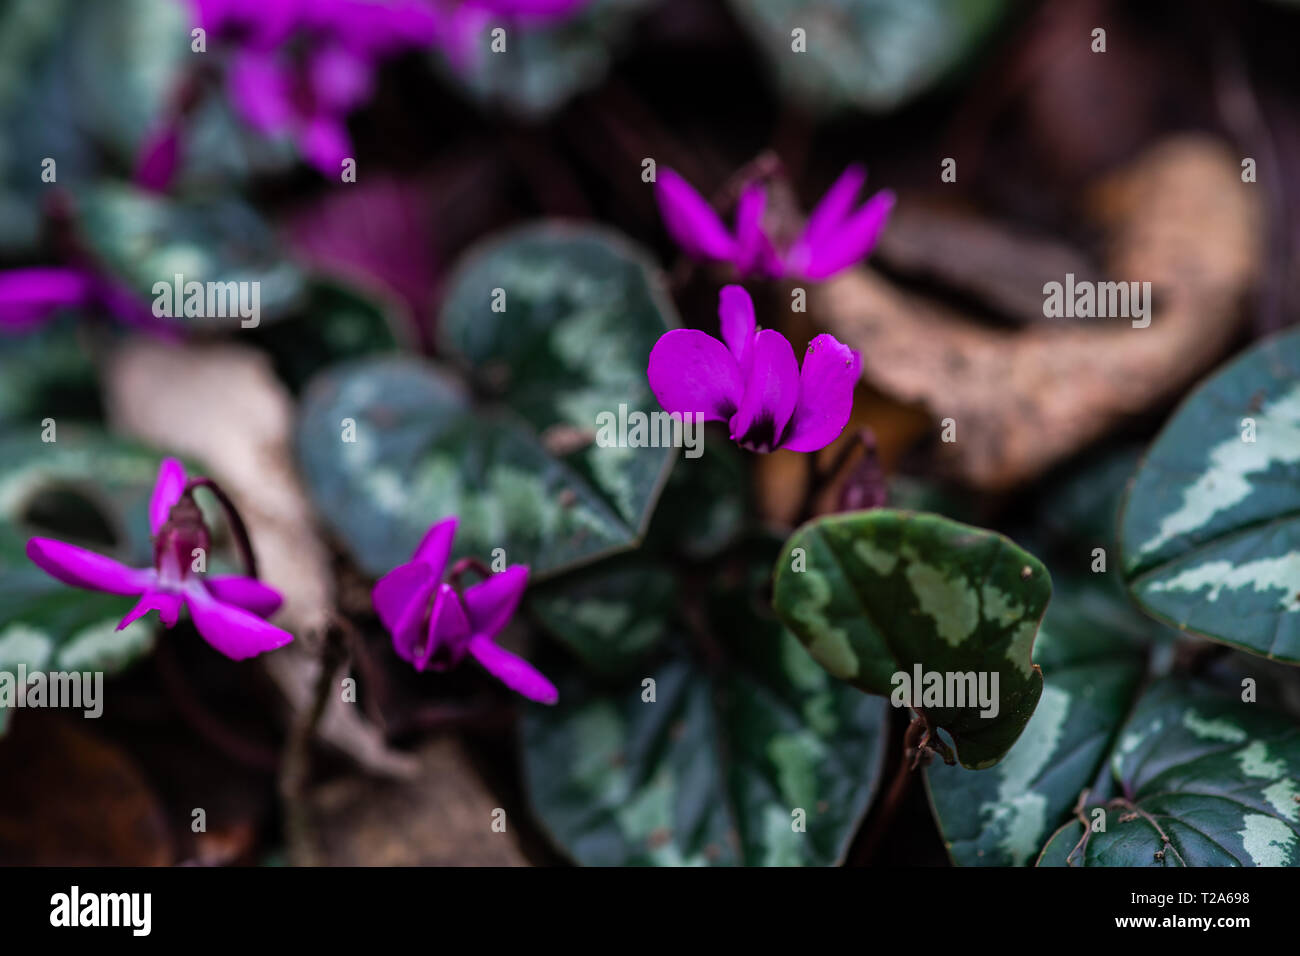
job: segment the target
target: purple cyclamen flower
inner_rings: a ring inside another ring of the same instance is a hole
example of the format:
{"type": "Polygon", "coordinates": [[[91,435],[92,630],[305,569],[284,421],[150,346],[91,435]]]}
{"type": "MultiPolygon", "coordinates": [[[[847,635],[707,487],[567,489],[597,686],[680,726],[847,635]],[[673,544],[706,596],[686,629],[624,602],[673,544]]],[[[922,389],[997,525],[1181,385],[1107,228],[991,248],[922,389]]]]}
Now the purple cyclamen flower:
{"type": "Polygon", "coordinates": [[[731,232],[705,199],[676,172],[666,168],[658,172],[655,194],[667,230],[688,255],[701,259],[732,264],[742,276],[823,280],[859,262],[871,252],[896,200],[891,190],[881,190],[856,209],[855,200],[867,177],[864,167],[851,164],[810,214],[802,232],[794,241],[780,246],[764,229],[763,217],[767,198],[763,184],[749,183],[737,202],[735,229],[731,232]]]}
{"type": "Polygon", "coordinates": [[[426,47],[435,40],[439,22],[429,0],[194,0],[199,26],[236,48],[227,75],[228,92],[244,120],[262,135],[286,134],[292,137],[305,159],[327,176],[339,175],[342,160],[353,153],[346,125],[346,115],[371,97],[378,63],[405,50],[426,47]]]}
{"type": "Polygon", "coordinates": [[[396,567],[377,582],[372,593],[372,602],[384,626],[391,633],[396,653],[420,670],[444,671],[457,665],[468,652],[491,674],[522,696],[551,705],[558,700],[558,691],[552,683],[525,660],[498,646],[494,639],[512,618],[526,586],[529,570],[526,565],[511,565],[498,574],[471,560],[459,563],[448,575],[453,584],[442,581],[459,521],[453,516],[431,526],[409,562],[396,567]],[[461,591],[454,586],[463,566],[474,567],[485,579],[461,591]]]}
{"type": "Polygon", "coordinates": [[[52,319],[61,311],[69,309],[83,309],[107,312],[126,324],[149,327],[161,332],[161,324],[154,319],[148,307],[119,283],[88,269],[72,267],[31,267],[0,272],[0,332],[25,332],[52,319]]]}
{"type": "Polygon", "coordinates": [[[861,370],[861,355],[828,334],[820,334],[809,343],[801,370],[789,340],[773,329],[757,330],[753,303],[748,293],[736,284],[721,289],[719,299],[722,341],[693,328],[665,332],[651,350],[647,373],[651,389],[665,411],[728,422],[731,439],[754,452],[769,452],[779,447],[800,452],[815,452],[834,441],[847,425],[852,409],[853,391],[861,370]]]}
{"type": "Polygon", "coordinates": [[[210,536],[188,487],[184,468],[176,459],[163,460],[149,505],[150,526],[154,537],[154,567],[143,569],[130,568],[98,553],[48,538],[34,537],[27,542],[26,552],[29,558],[49,575],[71,586],[121,595],[140,595],[140,600],[118,625],[118,631],[151,611],[157,610],[162,623],[169,628],[176,624],[182,602],[187,606],[196,629],[211,646],[233,660],[245,659],[283,646],[294,640],[291,634],[263,620],[277,611],[282,601],[278,592],[254,578],[241,576],[210,576],[192,571],[195,549],[209,550],[210,536]]]}

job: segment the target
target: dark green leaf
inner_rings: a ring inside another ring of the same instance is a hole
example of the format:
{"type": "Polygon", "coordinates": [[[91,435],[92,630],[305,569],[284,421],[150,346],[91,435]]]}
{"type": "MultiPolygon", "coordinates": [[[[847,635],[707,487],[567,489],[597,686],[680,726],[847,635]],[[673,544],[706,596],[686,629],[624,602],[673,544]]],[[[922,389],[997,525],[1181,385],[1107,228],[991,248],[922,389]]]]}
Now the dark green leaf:
{"type": "Polygon", "coordinates": [[[1290,331],[1259,344],[1211,377],[1185,401],[1151,447],[1127,500],[1122,525],[1124,572],[1134,595],[1149,613],[1175,626],[1281,662],[1300,663],[1300,331],[1290,331]]]}
{"type": "Polygon", "coordinates": [[[1159,683],[1145,694],[1123,729],[1109,762],[1121,796],[1104,804],[1089,803],[1082,809],[1089,831],[1077,819],[1060,828],[1045,847],[1039,865],[1132,866],[1300,866],[1300,728],[1254,703],[1219,695],[1201,686],[1170,680],[1159,683]],[[1104,820],[1105,831],[1093,830],[1093,820],[1104,820]]]}
{"type": "Polygon", "coordinates": [[[575,861],[590,865],[829,865],[841,862],[874,791],[883,753],[884,703],[830,679],[780,624],[762,611],[758,590],[767,573],[763,566],[715,596],[687,639],[680,625],[666,655],[637,676],[607,685],[596,684],[558,654],[541,665],[560,687],[557,707],[530,707],[524,719],[525,778],[534,811],[553,840],[575,861]],[[646,678],[654,680],[654,701],[646,700],[646,678]]]}
{"type": "Polygon", "coordinates": [[[1031,662],[1032,644],[1052,590],[1047,570],[1038,560],[1002,536],[932,515],[878,509],[823,517],[802,527],[788,540],[776,568],[774,609],[825,669],[870,694],[890,696],[896,689],[895,675],[933,674],[985,676],[989,687],[997,679],[997,714],[983,717],[980,706],[926,706],[929,719],[952,736],[961,764],[978,770],[996,763],[1018,738],[1042,694],[1042,673],[1031,662]]]}
{"type": "Polygon", "coordinates": [[[659,411],[644,377],[649,348],[676,319],[656,271],[621,239],[604,231],[545,225],[516,231],[471,255],[451,281],[439,328],[444,350],[471,366],[481,399],[476,403],[447,370],[417,360],[379,359],[352,363],[322,374],[307,391],[296,441],[306,480],[319,509],[368,573],[378,575],[407,560],[431,522],[454,513],[461,519],[457,553],[482,557],[502,547],[509,562],[530,564],[535,580],[638,545],[676,451],[661,447],[603,447],[595,442],[598,414],[659,411]],[[344,442],[344,419],[356,421],[356,442],[344,442]]]}
{"type": "Polygon", "coordinates": [[[231,197],[209,200],[174,200],[120,184],[103,185],[84,196],[80,206],[85,236],[105,265],[147,304],[153,304],[156,316],[162,308],[177,321],[208,329],[238,331],[255,318],[244,319],[227,283],[256,283],[258,324],[278,319],[298,306],[306,289],[301,271],[285,257],[282,244],[267,223],[249,206],[231,197]],[[203,317],[177,316],[173,290],[177,275],[182,276],[182,295],[187,295],[188,282],[204,283],[203,317]],[[207,284],[222,284],[221,296],[210,296],[207,284]]]}
{"type": "Polygon", "coordinates": [[[875,111],[888,111],[928,88],[966,58],[1007,9],[1006,0],[768,0],[762,3],[732,0],[732,10],[758,41],[783,85],[792,95],[819,109],[847,104],[875,111]],[[806,52],[795,52],[793,30],[805,30],[806,52]]]}

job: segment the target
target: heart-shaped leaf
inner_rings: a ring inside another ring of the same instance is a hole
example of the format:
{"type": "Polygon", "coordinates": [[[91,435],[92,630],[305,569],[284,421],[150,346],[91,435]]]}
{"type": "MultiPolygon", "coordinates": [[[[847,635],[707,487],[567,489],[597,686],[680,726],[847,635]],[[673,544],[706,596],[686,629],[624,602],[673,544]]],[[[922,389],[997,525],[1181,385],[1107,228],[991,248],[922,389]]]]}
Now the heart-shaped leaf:
{"type": "Polygon", "coordinates": [[[714,597],[691,628],[679,623],[665,655],[632,678],[606,684],[595,683],[557,653],[540,664],[559,686],[559,704],[552,708],[529,707],[523,725],[525,779],[533,811],[556,844],[577,862],[589,865],[831,865],[842,861],[876,786],[883,750],[885,703],[832,680],[761,606],[760,586],[768,573],[762,564],[714,597]]]}
{"type": "Polygon", "coordinates": [[[46,419],[53,419],[56,424],[71,419],[92,419],[100,416],[100,401],[94,366],[85,343],[79,337],[78,325],[73,316],[66,316],[39,328],[4,338],[0,350],[0,426],[24,425],[39,433],[46,419]]]}
{"type": "Polygon", "coordinates": [[[1018,738],[1038,702],[1043,683],[1041,672],[1031,661],[1033,641],[1052,590],[1047,570],[1038,560],[1002,536],[933,515],[878,509],[823,517],[801,527],[787,542],[776,568],[773,608],[825,669],[868,693],[888,697],[911,686],[919,673],[923,685],[911,689],[919,705],[923,688],[938,674],[943,689],[953,687],[953,695],[923,706],[929,722],[951,734],[961,764],[978,770],[996,763],[1018,738]],[[984,708],[964,694],[971,678],[993,692],[996,708],[984,708]]]}
{"type": "Polygon", "coordinates": [[[139,146],[163,111],[191,58],[184,5],[170,0],[121,0],[111,3],[80,3],[75,0],[44,0],[40,3],[10,3],[0,8],[0,184],[0,251],[30,247],[36,243],[41,202],[51,190],[86,187],[104,173],[122,173],[132,168],[139,146]]]}
{"type": "Polygon", "coordinates": [[[1034,662],[1043,669],[1044,689],[1037,707],[1019,739],[996,767],[978,772],[934,762],[926,773],[931,802],[950,855],[958,865],[1020,866],[1034,861],[1047,838],[1068,818],[1082,791],[1092,783],[1133,702],[1146,665],[1144,645],[1156,626],[1129,605],[1120,584],[1108,581],[1076,580],[1056,576],[1054,594],[1034,647],[1034,662]]]}
{"type": "Polygon", "coordinates": [[[763,3],[735,0],[730,3],[738,19],[749,28],[789,93],[818,109],[847,104],[875,111],[887,111],[928,88],[966,58],[1007,9],[1006,0],[769,0],[763,3]],[[805,43],[802,51],[796,47],[801,36],[805,43]]]}
{"type": "Polygon", "coordinates": [[[283,246],[269,226],[253,208],[235,199],[175,200],[120,184],[111,184],[89,191],[79,205],[85,237],[105,266],[158,315],[203,328],[229,331],[250,328],[284,316],[300,304],[306,287],[301,271],[284,256],[283,246]],[[187,314],[190,300],[198,304],[199,315],[187,314]],[[191,300],[191,294],[200,291],[189,284],[201,283],[201,293],[191,300]],[[177,275],[180,283],[180,300],[176,297],[177,275]]]}
{"type": "Polygon", "coordinates": [[[1300,663],[1300,331],[1292,331],[1262,342],[1215,374],[1190,395],[1152,445],[1128,496],[1121,527],[1124,569],[1132,593],[1148,612],[1176,627],[1258,654],[1289,663],[1300,663]]]}
{"type": "Polygon", "coordinates": [[[530,119],[540,119],[564,105],[571,97],[600,83],[612,63],[615,47],[632,27],[636,17],[647,7],[647,0],[591,0],[570,18],[554,22],[516,21],[499,17],[485,22],[480,33],[472,38],[462,62],[449,64],[443,52],[435,55],[448,74],[475,99],[530,119]],[[493,29],[504,29],[505,50],[493,50],[493,29]]]}
{"type": "Polygon", "coordinates": [[[160,458],[159,454],[110,438],[92,429],[61,425],[55,442],[42,442],[40,428],[26,427],[0,433],[0,670],[12,672],[20,662],[30,670],[120,670],[152,648],[154,624],[141,619],[119,632],[115,627],[135,602],[134,598],[76,590],[47,576],[26,558],[25,546],[28,536],[44,535],[67,539],[136,566],[149,565],[152,555],[147,509],[160,458]]]}
{"type": "Polygon", "coordinates": [[[1039,866],[1300,866],[1300,732],[1293,723],[1262,708],[1190,683],[1166,679],[1144,694],[1122,731],[1109,763],[1120,796],[1106,803],[1089,803],[1080,810],[1089,827],[1075,819],[1058,830],[1043,850],[1039,866]]]}
{"type": "Polygon", "coordinates": [[[544,225],[518,230],[470,255],[450,283],[438,330],[443,350],[470,366],[477,401],[447,368],[411,359],[374,359],[334,368],[318,377],[306,392],[296,440],[306,480],[320,511],[367,572],[376,576],[407,560],[431,523],[453,513],[461,519],[456,553],[483,557],[502,547],[509,562],[530,564],[535,580],[637,546],[676,452],[670,447],[618,447],[596,443],[601,413],[618,416],[659,411],[645,378],[645,360],[656,339],[677,320],[656,270],[622,239],[603,230],[544,225]],[[350,441],[345,421],[355,422],[355,441],[350,441]]]}

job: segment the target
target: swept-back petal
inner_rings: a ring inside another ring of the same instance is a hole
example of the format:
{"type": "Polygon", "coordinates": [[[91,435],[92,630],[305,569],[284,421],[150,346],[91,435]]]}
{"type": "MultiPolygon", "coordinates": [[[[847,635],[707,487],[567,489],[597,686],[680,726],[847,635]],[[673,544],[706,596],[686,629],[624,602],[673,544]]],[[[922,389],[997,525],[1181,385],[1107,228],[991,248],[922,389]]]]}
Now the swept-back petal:
{"type": "Polygon", "coordinates": [[[736,240],[735,265],[739,272],[748,275],[760,275],[765,274],[772,254],[771,244],[762,227],[767,195],[765,187],[760,183],[752,183],[743,190],[736,207],[736,240]]]}
{"type": "Polygon", "coordinates": [[[291,92],[292,76],[288,68],[280,62],[275,51],[251,49],[245,46],[237,55],[228,74],[229,94],[245,121],[259,133],[266,134],[282,130],[293,120],[295,113],[291,92]]]}
{"type": "Polygon", "coordinates": [[[183,594],[196,628],[202,637],[219,652],[234,660],[242,660],[283,646],[294,640],[292,635],[244,609],[224,603],[213,597],[198,579],[190,578],[183,594]]]}
{"type": "Polygon", "coordinates": [[[237,606],[264,618],[270,618],[282,605],[282,596],[277,590],[256,579],[242,576],[207,576],[201,579],[211,595],[217,600],[223,603],[237,606]]]}
{"type": "Polygon", "coordinates": [[[694,256],[726,261],[732,260],[736,253],[736,243],[717,214],[702,196],[679,175],[668,167],[658,171],[655,187],[655,196],[668,231],[685,252],[694,256]]]}
{"type": "Polygon", "coordinates": [[[447,562],[452,549],[458,525],[458,517],[451,516],[432,525],[419,544],[413,556],[413,560],[426,562],[432,569],[433,577],[439,581],[443,578],[447,562]]]}
{"type": "Polygon", "coordinates": [[[719,292],[719,316],[723,340],[727,345],[740,367],[742,380],[746,379],[752,363],[752,351],[756,328],[754,305],[749,293],[740,285],[726,285],[719,292]]]}
{"type": "Polygon", "coordinates": [[[441,584],[435,597],[429,618],[426,643],[416,656],[415,664],[419,671],[429,667],[437,671],[445,670],[459,663],[466,652],[470,636],[470,625],[459,595],[449,584],[441,584]]]}
{"type": "Polygon", "coordinates": [[[26,551],[29,559],[54,578],[73,586],[115,594],[128,595],[141,594],[152,586],[156,579],[156,573],[151,569],[138,569],[130,568],[114,560],[83,548],[46,538],[34,537],[27,542],[26,551]]]}
{"type": "Polygon", "coordinates": [[[87,305],[93,296],[93,284],[88,274],[76,269],[38,267],[0,271],[0,327],[7,326],[20,329],[41,322],[50,317],[59,309],[87,305]]]}
{"type": "Polygon", "coordinates": [[[846,219],[852,210],[857,196],[866,180],[866,169],[858,163],[848,166],[819,202],[808,218],[800,239],[810,246],[815,246],[846,219]]]}
{"type": "MultiPolygon", "coordinates": [[[[439,580],[425,563],[425,573],[398,615],[394,625],[389,628],[396,654],[420,668],[418,659],[421,653],[427,653],[426,624],[432,598],[439,587],[439,580]]],[[[417,566],[424,563],[413,562],[417,566]]]]}
{"type": "Polygon", "coordinates": [[[853,393],[861,372],[861,355],[828,334],[821,334],[813,339],[806,352],[800,376],[799,400],[780,447],[799,452],[816,451],[831,443],[841,434],[852,412],[853,393]]]}
{"type": "Polygon", "coordinates": [[[799,398],[799,369],[791,343],[776,330],[764,329],[755,336],[752,368],[745,386],[744,398],[730,422],[731,438],[752,450],[764,452],[772,450],[785,429],[799,398]]]}
{"type": "Polygon", "coordinates": [[[558,699],[558,690],[549,680],[525,660],[493,643],[490,639],[476,636],[470,640],[469,651],[485,669],[509,688],[532,700],[546,704],[555,704],[558,699]]]}
{"type": "Polygon", "coordinates": [[[180,499],[186,483],[187,477],[183,466],[176,458],[165,458],[161,462],[149,504],[149,516],[151,533],[156,536],[167,520],[171,509],[180,499]]]}
{"type": "Polygon", "coordinates": [[[431,564],[421,561],[413,561],[396,567],[379,579],[372,590],[372,604],[385,628],[393,635],[397,632],[401,619],[413,601],[417,600],[422,590],[432,593],[430,585],[438,582],[440,575],[434,574],[431,564]]]}
{"type": "Polygon", "coordinates": [[[179,615],[182,599],[178,593],[164,591],[150,590],[144,593],[139,601],[117,626],[116,630],[122,630],[141,617],[151,611],[157,610],[164,625],[169,629],[175,625],[179,615]]]}
{"type": "Polygon", "coordinates": [[[466,589],[464,593],[464,602],[473,635],[493,638],[503,629],[513,616],[526,587],[530,568],[524,565],[513,565],[466,589]]]}
{"type": "Polygon", "coordinates": [[[744,394],[744,381],[736,359],[722,342],[698,330],[678,329],[667,332],[659,338],[650,353],[647,372],[650,388],[663,408],[670,412],[685,414],[701,413],[704,420],[727,420],[734,414],[744,394]]]}
{"type": "Polygon", "coordinates": [[[885,190],[874,195],[854,214],[809,247],[807,261],[801,271],[804,277],[813,281],[825,279],[858,262],[870,253],[895,203],[895,196],[891,191],[885,190]]]}

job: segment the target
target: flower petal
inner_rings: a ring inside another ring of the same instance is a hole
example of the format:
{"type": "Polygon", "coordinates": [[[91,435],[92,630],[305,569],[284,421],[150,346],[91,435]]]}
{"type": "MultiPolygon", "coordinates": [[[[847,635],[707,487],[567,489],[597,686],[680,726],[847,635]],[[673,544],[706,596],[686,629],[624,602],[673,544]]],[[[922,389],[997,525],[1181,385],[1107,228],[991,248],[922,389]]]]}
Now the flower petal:
{"type": "Polygon", "coordinates": [[[853,393],[861,372],[861,356],[854,350],[842,344],[829,334],[822,334],[811,340],[801,370],[799,400],[780,446],[793,451],[808,452],[819,450],[832,442],[841,434],[852,412],[853,393]]]}
{"type": "Polygon", "coordinates": [[[233,605],[244,609],[263,618],[269,618],[277,612],[284,601],[279,591],[254,578],[233,575],[231,576],[207,576],[201,579],[213,598],[225,604],[233,605]]]}
{"type": "Polygon", "coordinates": [[[650,388],[665,411],[687,414],[701,413],[704,420],[727,420],[734,414],[744,394],[744,383],[739,366],[731,353],[722,342],[698,330],[678,329],[667,332],[658,339],[649,356],[647,374],[650,388]]]}
{"type": "Polygon", "coordinates": [[[530,569],[525,565],[512,565],[465,590],[463,598],[472,634],[492,639],[503,629],[513,616],[526,587],[530,569]]]}
{"type": "Polygon", "coordinates": [[[767,196],[765,187],[759,183],[752,183],[743,190],[736,207],[736,244],[735,263],[739,272],[748,275],[763,275],[768,269],[768,265],[773,255],[771,243],[762,228],[762,224],[767,196]]]}
{"type": "Polygon", "coordinates": [[[372,604],[385,628],[392,634],[396,633],[403,616],[412,602],[417,599],[422,591],[427,592],[425,602],[433,590],[426,585],[438,582],[440,575],[435,575],[427,562],[414,561],[396,567],[379,579],[372,590],[372,604]]]}
{"type": "Polygon", "coordinates": [[[236,57],[228,73],[229,94],[245,121],[259,133],[266,134],[282,130],[290,123],[295,114],[291,93],[291,77],[288,71],[278,60],[274,52],[253,50],[245,47],[236,57]]]}
{"type": "Polygon", "coordinates": [[[422,561],[431,566],[434,578],[440,581],[444,576],[447,562],[453,546],[454,539],[458,526],[458,517],[451,516],[431,526],[418,546],[412,560],[422,561]]]}
{"type": "Polygon", "coordinates": [[[365,102],[373,92],[372,70],[370,61],[337,41],[321,45],[312,51],[307,66],[310,87],[317,107],[332,112],[345,113],[365,102]]]}
{"type": "Polygon", "coordinates": [[[810,247],[814,247],[847,218],[866,179],[866,169],[858,163],[848,166],[809,215],[800,239],[810,247]]]}
{"type": "Polygon", "coordinates": [[[297,144],[303,158],[327,178],[337,177],[342,169],[342,162],[353,153],[352,144],[346,126],[341,116],[330,113],[321,113],[309,120],[297,137],[297,144]]]}
{"type": "Polygon", "coordinates": [[[147,613],[157,610],[165,627],[170,628],[176,624],[182,601],[181,595],[172,592],[149,590],[144,593],[139,601],[117,626],[116,630],[121,631],[147,613]]]}
{"type": "Polygon", "coordinates": [[[0,327],[26,328],[50,318],[60,309],[87,305],[91,301],[93,284],[89,276],[80,270],[74,269],[41,267],[0,271],[0,327]]]}
{"type": "Polygon", "coordinates": [[[719,292],[719,315],[723,340],[735,358],[740,369],[742,380],[747,378],[752,362],[752,348],[756,330],[756,322],[753,302],[747,291],[739,285],[726,285],[719,292]]]}
{"type": "Polygon", "coordinates": [[[692,256],[728,261],[736,256],[736,243],[717,214],[700,194],[672,169],[659,169],[655,186],[655,194],[666,228],[683,250],[692,256]]]}
{"type": "Polygon", "coordinates": [[[220,653],[234,660],[242,660],[286,645],[293,640],[293,635],[267,622],[249,611],[220,601],[213,597],[198,579],[190,578],[184,593],[185,600],[196,628],[201,636],[220,653]]]}
{"type": "Polygon", "coordinates": [[[428,564],[423,562],[411,563],[423,569],[422,579],[415,588],[390,631],[395,652],[404,659],[423,669],[419,654],[428,652],[428,636],[426,632],[426,618],[429,613],[430,602],[439,587],[439,581],[428,564]]]}
{"type": "Polygon", "coordinates": [[[187,478],[183,465],[176,459],[168,457],[162,460],[151,496],[149,507],[149,516],[151,532],[155,537],[168,519],[171,508],[179,501],[185,486],[187,478]]]}
{"type": "Polygon", "coordinates": [[[765,452],[773,449],[791,417],[799,397],[799,368],[791,345],[785,337],[775,330],[765,329],[755,335],[753,365],[747,381],[743,400],[730,422],[731,438],[755,451],[765,452]]]}
{"type": "Polygon", "coordinates": [[[449,584],[440,584],[429,617],[426,642],[414,662],[419,671],[429,667],[436,671],[443,671],[458,664],[466,653],[470,636],[470,626],[459,594],[449,584]]]}
{"type": "Polygon", "coordinates": [[[151,569],[133,569],[100,554],[52,539],[36,537],[29,539],[26,548],[27,556],[44,571],[64,583],[77,587],[123,595],[142,594],[153,585],[157,574],[151,569]]]}
{"type": "Polygon", "coordinates": [[[493,643],[490,639],[477,636],[469,641],[469,651],[485,669],[509,688],[535,701],[546,704],[555,704],[558,699],[558,690],[549,680],[525,660],[493,643]]]}
{"type": "Polygon", "coordinates": [[[801,271],[805,278],[815,281],[825,279],[863,259],[870,253],[896,201],[892,191],[885,190],[876,194],[849,218],[809,247],[807,263],[801,271]]]}

